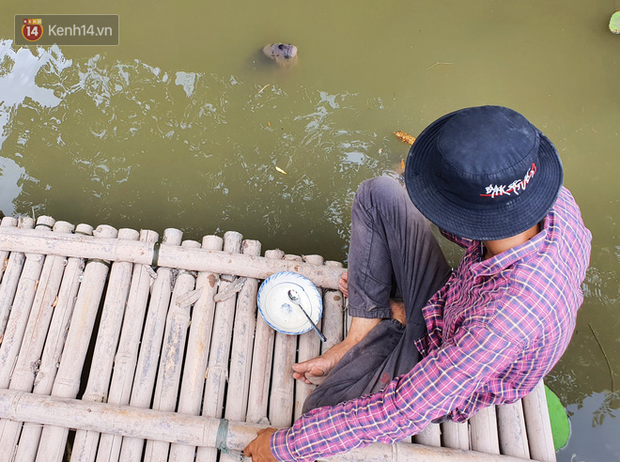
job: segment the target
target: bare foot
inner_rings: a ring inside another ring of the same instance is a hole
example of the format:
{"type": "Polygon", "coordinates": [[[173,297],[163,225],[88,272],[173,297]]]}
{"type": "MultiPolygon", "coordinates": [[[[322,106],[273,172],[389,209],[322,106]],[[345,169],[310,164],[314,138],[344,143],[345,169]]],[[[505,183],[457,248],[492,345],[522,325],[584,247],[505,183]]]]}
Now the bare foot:
{"type": "Polygon", "coordinates": [[[322,355],[306,361],[296,364],[292,366],[294,372],[293,376],[295,379],[304,381],[305,383],[318,385],[324,382],[329,373],[353,345],[344,341],[335,345],[322,355]]]}
{"type": "Polygon", "coordinates": [[[293,377],[306,383],[311,384],[321,384],[334,367],[351,348],[362,340],[381,320],[376,318],[365,318],[353,317],[348,335],[342,342],[333,346],[321,356],[293,365],[293,377]]]}

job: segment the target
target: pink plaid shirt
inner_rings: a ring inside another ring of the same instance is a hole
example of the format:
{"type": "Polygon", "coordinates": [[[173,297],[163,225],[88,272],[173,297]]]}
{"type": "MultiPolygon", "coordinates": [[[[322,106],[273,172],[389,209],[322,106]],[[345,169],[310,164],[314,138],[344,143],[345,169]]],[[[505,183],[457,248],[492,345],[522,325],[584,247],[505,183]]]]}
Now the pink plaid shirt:
{"type": "Polygon", "coordinates": [[[485,406],[514,402],[530,392],[557,362],[567,346],[574,330],[577,311],[583,300],[581,286],[589,262],[591,235],[582,222],[579,209],[569,191],[562,187],[558,200],[544,221],[542,231],[528,241],[488,260],[482,260],[482,243],[448,236],[466,249],[466,254],[446,284],[429,301],[423,310],[428,332],[416,345],[424,357],[410,372],[393,380],[380,392],[333,406],[315,409],[298,419],[291,428],[279,430],[271,437],[271,449],[276,458],[283,461],[309,461],[362,447],[375,442],[392,443],[418,433],[434,419],[449,414],[454,421],[464,421],[485,406]]]}

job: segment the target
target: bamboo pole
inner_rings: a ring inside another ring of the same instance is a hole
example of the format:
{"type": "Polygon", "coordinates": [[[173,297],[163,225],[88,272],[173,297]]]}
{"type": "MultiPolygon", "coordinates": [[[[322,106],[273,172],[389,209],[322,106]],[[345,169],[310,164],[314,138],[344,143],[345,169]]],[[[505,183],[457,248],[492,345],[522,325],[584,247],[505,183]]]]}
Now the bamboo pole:
{"type": "Polygon", "coordinates": [[[443,446],[454,449],[469,450],[469,422],[459,423],[447,421],[441,425],[443,438],[443,446]]]}
{"type": "MultiPolygon", "coordinates": [[[[256,325],[258,280],[247,278],[244,283],[238,295],[235,313],[233,341],[230,358],[230,369],[224,417],[228,420],[244,422],[247,410],[250,377],[252,363],[254,335],[256,325]]],[[[244,240],[243,245],[243,254],[260,255],[261,245],[259,241],[251,240],[244,240]]],[[[220,462],[232,462],[237,459],[225,452],[220,455],[220,462]]]]}
{"type": "Polygon", "coordinates": [[[522,402],[520,400],[514,403],[497,406],[497,410],[499,439],[501,453],[524,458],[530,458],[530,454],[528,444],[527,434],[523,412],[522,402]]]}
{"type": "Polygon", "coordinates": [[[422,462],[532,462],[530,460],[497,454],[493,454],[440,447],[436,447],[407,443],[399,443],[388,445],[376,443],[361,449],[326,459],[318,459],[322,461],[339,462],[411,462],[411,461],[422,462]]]}
{"type": "MultiPolygon", "coordinates": [[[[256,326],[258,281],[254,279],[247,279],[238,295],[234,324],[234,333],[231,354],[229,380],[225,413],[225,419],[239,421],[245,420],[247,408],[255,327],[256,326]]],[[[250,255],[260,255],[261,245],[259,241],[251,240],[244,240],[243,245],[243,252],[250,255]]]]}
{"type": "MultiPolygon", "coordinates": [[[[0,338],[4,338],[6,325],[7,325],[9,314],[17,289],[25,259],[25,254],[22,252],[12,251],[9,257],[0,287],[0,338]]],[[[12,228],[10,229],[18,230],[22,228],[30,229],[34,227],[34,222],[31,218],[22,216],[18,220],[18,228],[12,228]]],[[[0,226],[0,229],[9,229],[9,227],[0,226]]],[[[11,250],[9,249],[1,249],[4,250],[11,250]]]]}
{"type": "MultiPolygon", "coordinates": [[[[172,291],[173,269],[160,267],[157,272],[157,277],[154,283],[146,317],[130,401],[131,406],[141,408],[149,408],[152,398],[168,309],[172,291]]],[[[144,440],[137,438],[123,438],[119,461],[137,461],[141,460],[144,444],[144,440]]],[[[180,245],[183,233],[177,229],[169,228],[164,231],[164,242],[168,245],[180,245]]]]}
{"type": "MultiPolygon", "coordinates": [[[[27,340],[22,343],[18,358],[10,382],[9,388],[16,390],[31,391],[34,383],[35,376],[42,353],[54,309],[55,302],[61,283],[64,270],[67,263],[67,258],[56,256],[51,256],[45,259],[41,275],[24,335],[27,340]]],[[[0,447],[9,448],[16,448],[22,424],[3,420],[0,423],[0,447]]],[[[66,222],[57,222],[54,226],[54,232],[71,232],[74,226],[66,222]]]]}
{"type": "MultiPolygon", "coordinates": [[[[318,335],[314,330],[311,330],[299,336],[297,362],[305,361],[316,357],[321,354],[321,341],[318,335]]],[[[316,385],[307,384],[300,380],[294,380],[295,393],[294,414],[294,420],[298,419],[302,414],[303,405],[308,396],[312,393],[316,385]]],[[[319,255],[307,255],[302,258],[307,262],[319,266],[324,265],[324,258],[319,255]]],[[[318,326],[321,330],[321,323],[323,322],[325,313],[323,308],[323,312],[320,320],[318,326]]]]}
{"type": "Polygon", "coordinates": [[[496,414],[494,406],[489,406],[482,409],[469,419],[471,435],[471,444],[472,450],[486,453],[499,454],[499,445],[496,414]]]}
{"type": "Polygon", "coordinates": [[[440,425],[431,423],[424,428],[423,431],[413,436],[413,442],[427,446],[440,447],[441,445],[441,434],[440,425]]]}
{"type": "Polygon", "coordinates": [[[181,267],[199,271],[210,271],[258,279],[265,279],[272,274],[283,271],[289,271],[299,273],[311,280],[315,285],[322,287],[337,288],[339,278],[342,271],[321,266],[316,266],[300,261],[270,260],[263,257],[240,254],[235,255],[228,252],[219,252],[200,250],[184,250],[172,252],[161,246],[158,261],[162,264],[174,264],[181,267]]]}
{"type": "MultiPolygon", "coordinates": [[[[118,344],[122,322],[131,284],[132,263],[118,261],[113,263],[109,275],[106,294],[102,310],[100,323],[92,359],[90,361],[90,371],[86,388],[82,400],[86,401],[107,402],[109,385],[112,374],[113,360],[118,344]]],[[[71,456],[71,461],[94,461],[100,436],[97,432],[78,431],[73,444],[71,456]]],[[[118,231],[118,239],[138,240],[139,236],[138,230],[124,228],[118,231]]]]}
{"type": "MultiPolygon", "coordinates": [[[[228,368],[235,311],[235,297],[217,303],[214,317],[213,336],[209,357],[204,394],[204,401],[202,415],[206,417],[221,417],[223,413],[225,386],[228,379],[228,368]]],[[[241,249],[242,235],[236,232],[229,231],[224,234],[224,251],[237,254],[241,249]]],[[[196,462],[217,461],[217,451],[212,448],[199,448],[196,457],[196,462]]],[[[221,280],[218,292],[224,291],[231,283],[221,280]]]]}
{"type": "MultiPolygon", "coordinates": [[[[272,425],[280,427],[290,426],[292,422],[294,406],[294,380],[292,376],[292,366],[295,360],[296,354],[297,336],[276,332],[274,347],[274,357],[273,361],[269,413],[269,419],[272,425]]],[[[285,255],[285,259],[292,261],[301,261],[301,257],[296,255],[285,255]]]]}
{"type": "Polygon", "coordinates": [[[531,457],[542,462],[555,462],[556,460],[547,402],[543,381],[541,380],[531,393],[526,396],[522,399],[531,457]]]}
{"type": "MultiPolygon", "coordinates": [[[[330,348],[343,340],[344,332],[344,320],[346,315],[343,308],[344,300],[343,294],[338,290],[326,290],[324,294],[324,308],[322,328],[323,332],[327,339],[321,346],[321,353],[325,353],[330,348]]],[[[343,266],[341,262],[333,261],[324,262],[326,266],[339,269],[343,266]]]]}
{"type": "MultiPolygon", "coordinates": [[[[132,281],[127,303],[118,349],[115,356],[114,369],[107,402],[113,404],[128,404],[130,399],[131,387],[137,362],[139,345],[146,312],[149,290],[154,280],[154,275],[152,269],[145,265],[135,265],[133,270],[132,281]]],[[[97,452],[97,462],[110,462],[118,460],[122,438],[116,435],[102,434],[97,452]]],[[[156,242],[159,236],[156,232],[143,229],[140,233],[140,240],[144,242],[156,242]]]]}
{"type": "Polygon", "coordinates": [[[180,443],[211,446],[215,447],[219,428],[220,420],[194,416],[188,416],[172,412],[155,410],[93,402],[86,402],[82,400],[39,395],[11,390],[0,390],[0,417],[11,420],[29,422],[40,425],[60,427],[114,434],[141,440],[145,438],[180,443]]]}
{"type": "MultiPolygon", "coordinates": [[[[249,390],[247,414],[246,419],[249,422],[263,424],[268,422],[267,414],[268,410],[269,395],[275,336],[275,332],[265,321],[259,314],[257,321],[253,352],[251,376],[251,381],[249,390]]],[[[265,257],[269,259],[280,260],[284,258],[284,253],[280,250],[269,250],[265,252],[265,257]]]]}
{"type": "MultiPolygon", "coordinates": [[[[185,271],[180,271],[177,277],[168,314],[164,337],[164,343],[161,356],[152,409],[168,411],[174,411],[176,407],[183,363],[187,332],[190,321],[190,313],[191,307],[196,299],[195,282],[195,275],[185,271]]],[[[169,443],[155,440],[148,440],[146,446],[144,461],[163,462],[168,460],[169,443]]],[[[181,244],[185,247],[199,248],[201,243],[187,240],[181,244]]]]}
{"type": "MultiPolygon", "coordinates": [[[[0,282],[1,282],[8,263],[9,252],[4,250],[0,250],[0,282]]],[[[0,227],[17,227],[17,219],[12,217],[3,217],[0,223],[0,227]]]]}
{"type": "MultiPolygon", "coordinates": [[[[43,255],[26,253],[19,281],[11,307],[2,342],[0,346],[0,388],[8,388],[27,324],[39,282],[45,258],[43,255]]],[[[53,219],[42,215],[37,222],[37,228],[46,230],[46,232],[51,233],[51,227],[54,223],[53,219]]]]}
{"type": "MultiPolygon", "coordinates": [[[[86,266],[82,283],[79,290],[69,330],[66,337],[64,349],[52,391],[53,396],[68,398],[74,398],[79,390],[80,379],[83,368],[109,270],[108,263],[100,260],[90,260],[86,266]]],[[[62,461],[68,433],[68,428],[48,426],[42,430],[37,456],[37,460],[43,462],[62,461]]],[[[106,225],[100,225],[92,234],[105,238],[114,237],[117,233],[116,229],[106,225]]]]}
{"type": "Polygon", "coordinates": [[[319,287],[337,289],[339,277],[343,270],[325,266],[317,266],[299,261],[279,260],[270,260],[263,257],[200,249],[192,249],[162,244],[156,252],[154,244],[113,239],[95,239],[77,235],[47,236],[35,230],[25,230],[8,227],[0,227],[0,250],[58,255],[115,261],[119,260],[135,263],[197,271],[204,271],[223,274],[231,274],[258,279],[264,279],[272,274],[282,271],[296,272],[306,277],[319,287]]]}
{"type": "Polygon", "coordinates": [[[338,281],[342,270],[321,266],[312,265],[301,261],[271,260],[263,257],[225,252],[206,251],[201,249],[181,249],[175,250],[166,248],[162,244],[159,254],[158,264],[175,265],[180,268],[185,268],[198,271],[210,271],[258,279],[265,279],[272,274],[283,271],[289,271],[298,273],[306,277],[319,287],[338,288],[338,281]]]}
{"type": "MultiPolygon", "coordinates": [[[[198,416],[189,416],[177,413],[113,405],[105,403],[84,402],[80,400],[44,396],[11,390],[0,390],[0,418],[46,425],[62,426],[105,433],[109,433],[143,439],[158,439],[170,442],[205,447],[216,447],[226,450],[241,451],[256,435],[256,431],[263,427],[254,424],[231,422],[221,419],[198,416]]],[[[377,443],[330,459],[345,462],[405,462],[414,460],[432,462],[525,462],[520,458],[441,448],[427,447],[414,444],[398,443],[391,445],[377,443]]]]}
{"type": "MultiPolygon", "coordinates": [[[[211,337],[215,307],[214,297],[217,292],[218,274],[202,272],[198,276],[196,282],[196,290],[200,292],[200,297],[196,302],[193,309],[188,340],[188,345],[179,397],[178,413],[192,415],[199,415],[201,407],[211,337]]],[[[177,462],[193,461],[196,447],[178,444],[171,444],[169,460],[177,462]]],[[[222,250],[223,238],[212,235],[203,237],[202,247],[211,250],[222,250]]]]}
{"type": "MultiPolygon", "coordinates": [[[[73,312],[78,292],[84,273],[84,261],[80,258],[69,258],[63,275],[58,297],[54,302],[52,318],[45,342],[40,364],[34,382],[34,393],[42,395],[49,395],[52,390],[73,312]]],[[[35,459],[42,429],[39,425],[34,425],[26,423],[23,428],[15,460],[19,462],[29,462],[35,459]]],[[[78,224],[75,230],[77,234],[92,235],[93,231],[92,225],[78,224]]]]}

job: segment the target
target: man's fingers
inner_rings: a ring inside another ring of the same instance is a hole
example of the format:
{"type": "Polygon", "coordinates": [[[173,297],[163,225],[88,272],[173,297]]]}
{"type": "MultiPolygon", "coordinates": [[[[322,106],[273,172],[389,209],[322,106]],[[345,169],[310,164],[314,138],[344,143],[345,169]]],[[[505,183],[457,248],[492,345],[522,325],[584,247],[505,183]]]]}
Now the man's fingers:
{"type": "Polygon", "coordinates": [[[257,432],[257,437],[247,445],[243,452],[246,457],[252,457],[254,462],[270,462],[275,461],[270,448],[270,436],[277,430],[273,428],[269,427],[268,428],[262,429],[257,432]]]}
{"type": "Polygon", "coordinates": [[[341,274],[339,281],[339,290],[346,296],[348,296],[348,272],[345,272],[341,274]]]}

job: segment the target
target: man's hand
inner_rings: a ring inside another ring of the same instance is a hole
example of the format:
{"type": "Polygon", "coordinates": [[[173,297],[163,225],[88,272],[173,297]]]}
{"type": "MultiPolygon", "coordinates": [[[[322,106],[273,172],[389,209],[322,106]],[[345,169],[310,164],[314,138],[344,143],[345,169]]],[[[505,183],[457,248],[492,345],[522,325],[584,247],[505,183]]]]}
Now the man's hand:
{"type": "Polygon", "coordinates": [[[257,432],[258,437],[248,444],[248,445],[244,450],[244,455],[247,457],[251,457],[253,462],[277,462],[277,459],[274,458],[270,448],[270,441],[271,435],[277,430],[273,428],[265,428],[257,432]]]}
{"type": "Polygon", "coordinates": [[[339,289],[343,294],[346,297],[348,297],[348,271],[346,271],[341,274],[339,281],[339,289]]]}

